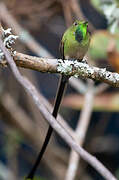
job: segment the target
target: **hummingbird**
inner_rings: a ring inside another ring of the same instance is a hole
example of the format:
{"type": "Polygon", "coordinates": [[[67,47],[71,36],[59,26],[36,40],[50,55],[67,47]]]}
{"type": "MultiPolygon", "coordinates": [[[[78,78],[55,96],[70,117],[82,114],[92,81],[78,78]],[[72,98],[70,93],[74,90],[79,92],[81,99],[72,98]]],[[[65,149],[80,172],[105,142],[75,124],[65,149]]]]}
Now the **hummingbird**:
{"type": "MultiPolygon", "coordinates": [[[[83,61],[83,57],[84,57],[88,49],[90,42],[90,33],[88,29],[88,22],[77,20],[64,32],[64,33],[59,47],[62,58],[62,60],[66,61],[65,60],[65,59],[74,60],[83,61]]],[[[67,85],[68,81],[70,77],[62,74],[59,83],[59,85],[56,97],[54,108],[52,114],[54,118],[56,118],[58,113],[65,89],[67,85]]],[[[26,179],[28,179],[32,180],[39,165],[45,151],[49,142],[51,136],[53,132],[53,129],[50,125],[42,147],[40,152],[31,170],[26,179]]]]}

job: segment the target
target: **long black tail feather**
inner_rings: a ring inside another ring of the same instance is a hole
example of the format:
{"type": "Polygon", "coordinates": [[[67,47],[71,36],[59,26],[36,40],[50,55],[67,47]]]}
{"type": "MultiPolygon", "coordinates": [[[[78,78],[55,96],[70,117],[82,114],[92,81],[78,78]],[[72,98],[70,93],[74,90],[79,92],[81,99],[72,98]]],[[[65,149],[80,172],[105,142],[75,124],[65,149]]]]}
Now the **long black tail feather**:
{"type": "MultiPolygon", "coordinates": [[[[51,136],[53,132],[53,129],[50,125],[46,136],[42,147],[40,152],[31,170],[26,179],[30,179],[32,180],[34,177],[36,171],[38,167],[45,152],[48,144],[50,140],[51,136]]],[[[60,106],[63,96],[63,95],[65,91],[66,86],[68,82],[69,77],[67,76],[62,75],[61,78],[59,85],[57,94],[54,107],[52,114],[56,119],[60,106]]]]}

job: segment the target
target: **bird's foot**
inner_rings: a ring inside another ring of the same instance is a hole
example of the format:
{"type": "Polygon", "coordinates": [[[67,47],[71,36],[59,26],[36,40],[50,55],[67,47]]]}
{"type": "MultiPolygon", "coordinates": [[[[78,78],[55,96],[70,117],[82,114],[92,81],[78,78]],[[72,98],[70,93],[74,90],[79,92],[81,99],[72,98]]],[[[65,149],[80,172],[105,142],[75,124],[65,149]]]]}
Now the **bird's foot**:
{"type": "Polygon", "coordinates": [[[88,64],[86,60],[87,59],[84,59],[80,62],[87,64],[88,64]]]}
{"type": "Polygon", "coordinates": [[[70,61],[75,61],[77,59],[72,59],[74,58],[70,59],[70,61]]]}

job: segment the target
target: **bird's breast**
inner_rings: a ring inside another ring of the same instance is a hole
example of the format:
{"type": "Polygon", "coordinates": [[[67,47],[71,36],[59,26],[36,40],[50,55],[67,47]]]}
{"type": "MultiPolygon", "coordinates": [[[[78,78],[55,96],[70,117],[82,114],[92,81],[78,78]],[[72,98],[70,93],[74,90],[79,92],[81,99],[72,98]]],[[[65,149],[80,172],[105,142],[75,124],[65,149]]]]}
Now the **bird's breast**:
{"type": "Polygon", "coordinates": [[[75,59],[82,60],[88,49],[88,45],[82,46],[81,47],[78,43],[77,45],[75,44],[76,45],[72,44],[68,46],[65,47],[67,48],[64,48],[64,53],[65,59],[75,59]]]}

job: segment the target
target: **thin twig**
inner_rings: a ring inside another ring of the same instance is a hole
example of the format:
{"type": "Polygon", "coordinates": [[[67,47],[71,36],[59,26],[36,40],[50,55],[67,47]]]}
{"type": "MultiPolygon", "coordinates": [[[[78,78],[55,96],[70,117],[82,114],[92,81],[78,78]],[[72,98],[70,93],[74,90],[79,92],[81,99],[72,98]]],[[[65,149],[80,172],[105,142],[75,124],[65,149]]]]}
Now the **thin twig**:
{"type": "Polygon", "coordinates": [[[44,57],[52,57],[52,56],[48,51],[44,49],[44,47],[35,41],[35,40],[28,31],[20,26],[17,22],[15,18],[11,15],[7,9],[7,8],[3,2],[1,2],[0,5],[0,19],[1,19],[9,26],[7,27],[12,27],[12,29],[15,33],[16,34],[20,37],[21,42],[27,45],[27,47],[39,56],[41,56],[42,53],[44,57]]]}
{"type": "MultiPolygon", "coordinates": [[[[80,6],[80,2],[77,0],[70,0],[70,3],[72,10],[76,16],[76,18],[83,20],[86,19],[84,20],[88,20],[86,17],[83,13],[81,7],[80,6]]],[[[92,33],[95,29],[93,25],[90,21],[89,21],[88,21],[89,27],[89,28],[91,31],[92,33]]]]}
{"type": "Polygon", "coordinates": [[[6,57],[8,63],[11,69],[13,74],[17,80],[27,92],[29,94],[30,94],[38,108],[42,114],[46,121],[50,122],[49,123],[58,134],[66,141],[69,146],[79,154],[80,154],[80,156],[99,172],[105,179],[110,180],[117,180],[109,170],[99,161],[93,156],[86,151],[80,146],[78,144],[75,140],[67,131],[64,126],[56,121],[54,117],[50,114],[42,103],[40,103],[39,98],[38,92],[37,91],[33,85],[26,78],[22,76],[18,70],[16,65],[8,50],[4,47],[2,40],[0,38],[0,47],[4,53],[6,57]]]}
{"type": "MultiPolygon", "coordinates": [[[[10,180],[15,180],[16,178],[14,174],[15,173],[11,171],[7,166],[2,163],[2,161],[0,161],[0,178],[3,180],[9,179],[10,180]]],[[[22,179],[18,179],[16,180],[20,180],[22,179]]]]}
{"type": "Polygon", "coordinates": [[[71,81],[70,85],[77,90],[78,93],[85,94],[87,90],[87,84],[82,81],[81,79],[76,79],[78,78],[71,77],[69,80],[70,83],[71,81]]]}
{"type": "Polygon", "coordinates": [[[63,14],[64,12],[65,21],[68,28],[73,22],[72,19],[73,21],[72,17],[72,13],[70,3],[70,1],[68,1],[60,0],[63,8],[63,14]]]}
{"type": "Polygon", "coordinates": [[[104,83],[102,83],[98,85],[95,87],[95,92],[96,96],[98,94],[100,94],[109,88],[109,85],[104,83]]]}
{"type": "MultiPolygon", "coordinates": [[[[94,92],[94,86],[92,85],[95,85],[91,82],[90,84],[89,82],[89,86],[86,94],[85,95],[84,104],[83,109],[79,118],[77,126],[75,133],[78,141],[77,141],[81,147],[83,145],[87,130],[90,120],[92,110],[93,106],[94,92]]],[[[72,150],[70,154],[69,165],[66,173],[66,177],[65,180],[74,180],[77,172],[79,162],[80,158],[80,157],[76,152],[72,150]]]]}

